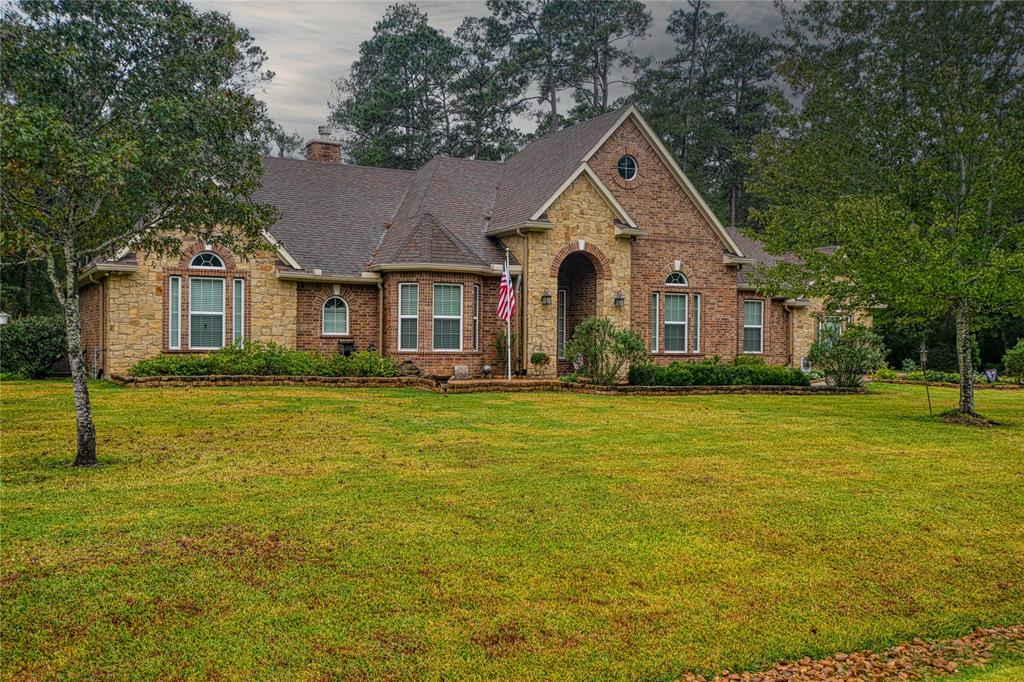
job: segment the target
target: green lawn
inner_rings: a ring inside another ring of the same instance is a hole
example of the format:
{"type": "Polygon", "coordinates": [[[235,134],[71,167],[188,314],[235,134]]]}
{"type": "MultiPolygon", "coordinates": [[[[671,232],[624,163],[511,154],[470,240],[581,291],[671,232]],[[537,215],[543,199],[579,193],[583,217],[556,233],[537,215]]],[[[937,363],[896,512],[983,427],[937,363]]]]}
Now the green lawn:
{"type": "MultiPolygon", "coordinates": [[[[74,440],[70,385],[64,382],[2,383],[2,601],[0,649],[3,677],[161,676],[407,678],[672,678],[682,672],[764,667],[779,659],[888,646],[906,639],[957,636],[976,626],[1024,623],[1024,392],[978,391],[978,409],[1004,425],[988,429],[950,425],[928,417],[921,387],[882,385],[861,396],[769,396],[619,397],[537,393],[444,396],[414,391],[305,388],[124,389],[101,383],[92,386],[102,465],[85,471],[68,467],[74,440]]],[[[932,393],[938,407],[953,407],[956,393],[942,388],[932,393]]]]}

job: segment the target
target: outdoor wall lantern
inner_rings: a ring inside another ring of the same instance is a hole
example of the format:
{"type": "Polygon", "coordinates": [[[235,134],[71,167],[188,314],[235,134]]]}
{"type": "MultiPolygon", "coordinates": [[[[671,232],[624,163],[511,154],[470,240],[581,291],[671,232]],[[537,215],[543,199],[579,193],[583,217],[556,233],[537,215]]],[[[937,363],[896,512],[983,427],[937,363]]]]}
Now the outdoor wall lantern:
{"type": "Polygon", "coordinates": [[[541,296],[541,301],[542,305],[546,306],[550,306],[552,302],[552,295],[550,289],[545,289],[541,296]]]}
{"type": "Polygon", "coordinates": [[[0,311],[0,326],[4,326],[8,324],[10,320],[10,316],[6,313],[0,311]]]}
{"type": "Polygon", "coordinates": [[[615,307],[620,308],[624,307],[625,302],[625,298],[624,294],[619,290],[614,297],[614,303],[615,307]]]}

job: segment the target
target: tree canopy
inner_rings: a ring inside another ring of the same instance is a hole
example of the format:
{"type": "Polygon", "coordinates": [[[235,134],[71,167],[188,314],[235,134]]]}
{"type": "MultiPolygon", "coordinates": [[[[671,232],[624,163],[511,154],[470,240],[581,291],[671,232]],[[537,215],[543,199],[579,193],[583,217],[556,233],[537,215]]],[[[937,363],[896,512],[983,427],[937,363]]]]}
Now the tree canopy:
{"type": "Polygon", "coordinates": [[[781,264],[762,273],[762,285],[778,293],[823,295],[833,306],[888,306],[907,324],[919,324],[950,313],[955,314],[963,412],[974,413],[970,334],[996,313],[1020,314],[1024,306],[1024,39],[1024,5],[1013,3],[856,2],[835,4],[815,0],[786,15],[780,71],[801,102],[782,117],[783,134],[763,138],[757,149],[757,191],[770,205],[757,215],[764,228],[759,236],[773,253],[794,253],[800,261],[781,264]]]}
{"type": "Polygon", "coordinates": [[[75,392],[79,437],[77,464],[95,462],[95,440],[82,355],[78,306],[78,274],[90,259],[111,258],[126,248],[159,254],[176,252],[185,236],[225,245],[241,254],[262,245],[262,232],[274,218],[274,210],[249,199],[261,180],[260,157],[270,125],[264,106],[250,91],[273,75],[263,69],[265,56],[246,31],[233,25],[227,16],[214,12],[202,13],[178,0],[144,3],[83,2],[79,0],[27,0],[5,10],[0,21],[0,86],[4,92],[0,106],[0,165],[4,178],[0,192],[4,253],[42,261],[65,319],[75,392]]]}

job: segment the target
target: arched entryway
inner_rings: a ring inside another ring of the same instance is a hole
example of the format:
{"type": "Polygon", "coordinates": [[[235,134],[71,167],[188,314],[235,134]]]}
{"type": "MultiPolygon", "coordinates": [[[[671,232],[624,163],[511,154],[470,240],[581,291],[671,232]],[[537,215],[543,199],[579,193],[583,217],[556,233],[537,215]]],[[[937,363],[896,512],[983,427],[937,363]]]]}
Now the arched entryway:
{"type": "Polygon", "coordinates": [[[585,319],[596,314],[597,302],[597,271],[592,255],[585,251],[576,251],[566,256],[558,268],[557,322],[557,351],[559,358],[558,369],[559,373],[571,372],[571,358],[565,358],[563,350],[578,324],[585,319]]]}

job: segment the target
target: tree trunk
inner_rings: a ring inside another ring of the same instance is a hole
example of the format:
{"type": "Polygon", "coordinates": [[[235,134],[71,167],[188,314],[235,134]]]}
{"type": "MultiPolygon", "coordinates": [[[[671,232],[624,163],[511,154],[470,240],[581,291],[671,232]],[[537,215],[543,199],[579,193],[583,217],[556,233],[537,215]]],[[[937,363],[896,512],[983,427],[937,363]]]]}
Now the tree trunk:
{"type": "Polygon", "coordinates": [[[552,66],[548,72],[548,94],[550,102],[550,108],[549,133],[555,133],[558,129],[557,96],[555,86],[555,74],[552,66]]]}
{"type": "Polygon", "coordinates": [[[976,416],[973,387],[973,374],[970,332],[970,312],[966,301],[962,301],[958,305],[956,312],[956,349],[960,373],[960,397],[959,412],[973,416],[976,416]]]}
{"type": "Polygon", "coordinates": [[[91,413],[91,407],[87,381],[87,371],[81,341],[81,324],[79,308],[79,297],[77,289],[73,289],[65,295],[64,312],[69,362],[72,376],[77,426],[77,450],[74,466],[86,466],[96,464],[96,435],[91,413]]]}

